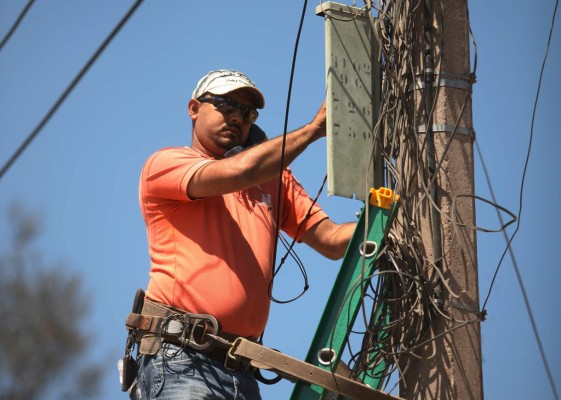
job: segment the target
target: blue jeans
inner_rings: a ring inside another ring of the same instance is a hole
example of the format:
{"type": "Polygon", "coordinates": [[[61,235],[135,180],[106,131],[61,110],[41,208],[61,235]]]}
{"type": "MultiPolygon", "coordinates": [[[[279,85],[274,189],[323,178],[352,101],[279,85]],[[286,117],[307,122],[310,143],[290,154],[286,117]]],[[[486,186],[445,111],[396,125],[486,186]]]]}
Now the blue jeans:
{"type": "Polygon", "coordinates": [[[146,400],[150,399],[169,400],[202,400],[206,399],[221,400],[261,400],[257,382],[250,370],[232,372],[227,369],[218,361],[208,358],[205,354],[188,349],[181,350],[177,345],[165,343],[159,353],[153,356],[141,355],[139,362],[139,368],[137,385],[131,389],[130,398],[134,400],[146,400]]]}

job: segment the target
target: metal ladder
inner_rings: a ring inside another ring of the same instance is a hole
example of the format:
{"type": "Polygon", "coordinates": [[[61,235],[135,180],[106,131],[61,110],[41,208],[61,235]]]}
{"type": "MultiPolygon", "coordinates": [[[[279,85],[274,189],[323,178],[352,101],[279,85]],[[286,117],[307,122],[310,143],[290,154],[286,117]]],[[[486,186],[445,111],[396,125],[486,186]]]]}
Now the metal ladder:
{"type": "MultiPolygon", "coordinates": [[[[374,261],[397,209],[398,198],[389,188],[370,189],[370,199],[363,209],[355,231],[347,249],[340,271],[337,277],[307,355],[306,362],[330,373],[335,381],[340,378],[336,373],[341,356],[349,337],[349,331],[353,325],[360,307],[364,290],[369,283],[376,266],[374,261]]],[[[306,383],[300,380],[296,384],[291,396],[291,400],[310,400],[326,398],[329,391],[326,387],[306,383]]],[[[376,370],[374,374],[362,374],[359,378],[361,382],[372,388],[379,388],[381,382],[376,376],[376,370]]],[[[382,318],[383,314],[380,309],[374,318],[382,318]]],[[[395,398],[386,394],[378,392],[386,398],[395,398]]],[[[383,369],[385,365],[378,365],[377,370],[383,369]]],[[[351,394],[348,398],[355,398],[351,394]]]]}

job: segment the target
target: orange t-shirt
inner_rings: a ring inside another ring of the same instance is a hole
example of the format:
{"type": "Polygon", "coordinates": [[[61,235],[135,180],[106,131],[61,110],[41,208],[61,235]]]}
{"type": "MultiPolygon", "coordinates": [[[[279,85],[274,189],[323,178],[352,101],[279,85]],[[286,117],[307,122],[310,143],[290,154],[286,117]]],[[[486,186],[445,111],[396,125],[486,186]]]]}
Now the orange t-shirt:
{"type": "MultiPolygon", "coordinates": [[[[148,159],[142,171],[139,192],[141,210],[146,224],[151,262],[150,279],[146,294],[149,299],[192,312],[211,314],[217,318],[224,331],[247,337],[257,338],[263,332],[268,316],[270,304],[268,287],[272,277],[273,265],[272,261],[275,235],[274,222],[277,212],[278,178],[257,187],[217,196],[194,200],[187,197],[187,186],[194,173],[204,164],[215,161],[187,147],[161,149],[148,159]]],[[[304,219],[313,202],[288,168],[283,175],[283,191],[280,227],[293,239],[302,221],[298,237],[327,216],[318,205],[313,206],[310,219],[304,219]]]]}

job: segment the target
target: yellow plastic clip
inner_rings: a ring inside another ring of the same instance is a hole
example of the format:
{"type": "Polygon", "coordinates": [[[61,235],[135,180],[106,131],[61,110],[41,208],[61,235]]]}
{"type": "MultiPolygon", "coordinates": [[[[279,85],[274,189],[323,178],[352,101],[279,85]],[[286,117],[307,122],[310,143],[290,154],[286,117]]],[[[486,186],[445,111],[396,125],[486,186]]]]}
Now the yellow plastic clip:
{"type": "Polygon", "coordinates": [[[370,188],[370,194],[371,194],[369,203],[371,205],[390,210],[394,202],[399,201],[400,197],[399,195],[395,194],[392,190],[387,188],[382,187],[378,189],[370,188]]]}

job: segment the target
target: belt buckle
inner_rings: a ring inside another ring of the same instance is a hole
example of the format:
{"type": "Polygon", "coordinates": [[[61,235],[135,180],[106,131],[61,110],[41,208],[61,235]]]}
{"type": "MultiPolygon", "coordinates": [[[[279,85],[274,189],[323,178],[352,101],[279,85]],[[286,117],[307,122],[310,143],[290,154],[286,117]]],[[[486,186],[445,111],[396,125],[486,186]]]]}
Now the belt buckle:
{"type": "Polygon", "coordinates": [[[205,351],[211,346],[211,342],[208,339],[207,335],[214,336],[218,333],[219,327],[218,321],[214,316],[203,314],[190,314],[189,319],[190,331],[188,341],[188,346],[198,351],[205,351]],[[201,335],[198,337],[197,333],[201,335]]]}
{"type": "Polygon", "coordinates": [[[245,363],[241,360],[235,355],[233,353],[237,347],[240,341],[240,338],[237,338],[227,351],[224,360],[224,367],[228,370],[233,372],[237,371],[241,371],[245,369],[249,364],[245,363]]]}
{"type": "Polygon", "coordinates": [[[232,372],[243,371],[247,366],[248,365],[241,360],[235,357],[231,357],[229,353],[227,353],[223,364],[226,369],[232,372]]]}
{"type": "Polygon", "coordinates": [[[169,316],[162,322],[161,329],[162,333],[171,337],[182,345],[185,345],[195,350],[205,352],[211,345],[211,341],[207,338],[216,336],[219,330],[219,324],[216,318],[210,315],[185,313],[184,314],[176,313],[169,316]]]}

